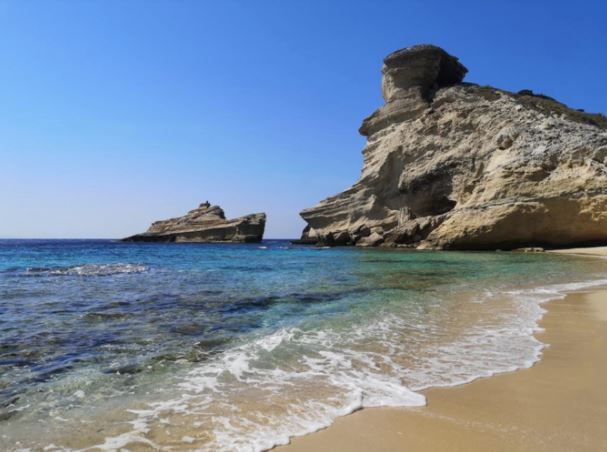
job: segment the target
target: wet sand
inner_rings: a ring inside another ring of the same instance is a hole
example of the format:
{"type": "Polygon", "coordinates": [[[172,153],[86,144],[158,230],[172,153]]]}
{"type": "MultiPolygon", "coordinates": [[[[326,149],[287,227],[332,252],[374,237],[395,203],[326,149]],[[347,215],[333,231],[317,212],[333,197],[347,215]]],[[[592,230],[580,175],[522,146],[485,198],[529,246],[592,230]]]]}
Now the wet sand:
{"type": "MultiPolygon", "coordinates": [[[[544,350],[542,360],[531,368],[479,380],[459,387],[425,390],[428,406],[420,408],[387,408],[365,409],[339,419],[329,428],[307,436],[293,439],[290,445],[275,449],[282,452],[317,451],[586,451],[607,450],[607,289],[571,294],[564,299],[550,302],[543,306],[548,310],[541,322],[544,331],[537,334],[538,339],[550,346],[544,350]]],[[[593,254],[607,253],[607,247],[593,254]]],[[[582,254],[590,254],[589,249],[584,249],[582,254]]]]}

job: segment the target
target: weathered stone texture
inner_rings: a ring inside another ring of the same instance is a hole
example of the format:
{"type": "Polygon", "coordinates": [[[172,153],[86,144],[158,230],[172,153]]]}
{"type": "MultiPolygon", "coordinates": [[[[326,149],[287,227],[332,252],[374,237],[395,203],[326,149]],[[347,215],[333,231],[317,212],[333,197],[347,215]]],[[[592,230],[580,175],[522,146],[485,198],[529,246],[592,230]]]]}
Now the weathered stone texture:
{"type": "Polygon", "coordinates": [[[516,93],[461,82],[467,69],[441,48],[425,45],[396,51],[384,60],[382,90],[386,104],[362,122],[361,133],[368,136],[361,177],[352,187],[300,213],[308,224],[303,239],[330,245],[395,246],[448,249],[507,249],[533,246],[556,247],[584,244],[607,243],[607,121],[604,116],[571,109],[553,99],[526,90],[516,93]]]}

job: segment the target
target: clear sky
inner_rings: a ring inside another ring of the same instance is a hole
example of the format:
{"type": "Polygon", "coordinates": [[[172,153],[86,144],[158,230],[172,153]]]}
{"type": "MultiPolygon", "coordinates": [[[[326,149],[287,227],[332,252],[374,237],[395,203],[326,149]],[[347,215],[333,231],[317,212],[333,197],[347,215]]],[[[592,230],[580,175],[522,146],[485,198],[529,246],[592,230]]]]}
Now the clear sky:
{"type": "Polygon", "coordinates": [[[466,80],[512,90],[529,89],[552,96],[578,109],[607,112],[607,1],[549,1],[293,1],[153,1],[54,1],[0,0],[0,237],[120,237],[145,230],[152,221],[182,214],[206,200],[223,206],[229,217],[260,211],[268,212],[267,238],[296,238],[304,225],[297,212],[352,185],[360,174],[364,139],[356,132],[363,118],[381,105],[380,72],[382,57],[394,50],[418,43],[435,43],[455,55],[470,69],[466,80]]]}

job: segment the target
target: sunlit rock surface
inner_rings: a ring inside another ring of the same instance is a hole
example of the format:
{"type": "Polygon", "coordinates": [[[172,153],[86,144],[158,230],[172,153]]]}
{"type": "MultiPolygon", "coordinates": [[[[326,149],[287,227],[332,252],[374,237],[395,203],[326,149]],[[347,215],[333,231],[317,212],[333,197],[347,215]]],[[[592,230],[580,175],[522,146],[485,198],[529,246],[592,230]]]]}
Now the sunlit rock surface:
{"type": "Polygon", "coordinates": [[[224,212],[219,206],[211,206],[207,201],[181,217],[158,221],[154,222],[146,232],[122,239],[123,241],[142,242],[260,242],[263,237],[266,219],[265,213],[257,213],[230,220],[226,219],[224,212]]]}
{"type": "Polygon", "coordinates": [[[607,243],[607,121],[604,116],[571,109],[553,99],[524,90],[517,93],[463,82],[467,69],[454,57],[434,45],[421,45],[400,50],[386,56],[382,70],[382,91],[385,104],[362,122],[360,132],[368,137],[360,179],[350,188],[303,211],[301,215],[308,224],[302,236],[302,242],[332,245],[388,246],[449,249],[507,249],[530,246],[561,247],[573,245],[607,243]]]}

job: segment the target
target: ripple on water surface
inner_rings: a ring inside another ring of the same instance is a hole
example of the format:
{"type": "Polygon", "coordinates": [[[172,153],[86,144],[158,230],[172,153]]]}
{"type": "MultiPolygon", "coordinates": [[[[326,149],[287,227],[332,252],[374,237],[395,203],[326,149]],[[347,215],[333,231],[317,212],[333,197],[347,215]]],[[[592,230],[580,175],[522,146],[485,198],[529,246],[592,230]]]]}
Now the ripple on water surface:
{"type": "Polygon", "coordinates": [[[374,250],[304,248],[273,240],[260,245],[189,245],[131,244],[101,241],[0,241],[0,401],[1,449],[49,446],[80,448],[96,445],[109,450],[138,445],[162,448],[176,446],[215,450],[259,450],[288,441],[289,437],[325,427],[337,417],[364,406],[414,406],[426,403],[419,391],[427,387],[460,384],[476,378],[531,365],[540,356],[542,345],[532,336],[542,312],[541,303],[570,290],[601,282],[607,263],[572,257],[502,253],[409,253],[374,250]]]}

